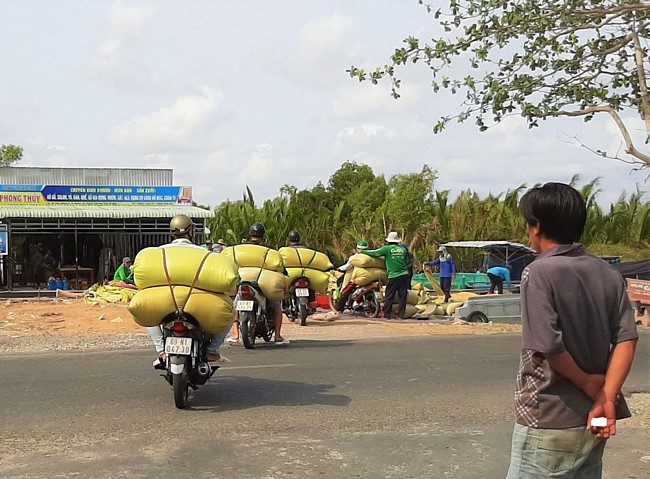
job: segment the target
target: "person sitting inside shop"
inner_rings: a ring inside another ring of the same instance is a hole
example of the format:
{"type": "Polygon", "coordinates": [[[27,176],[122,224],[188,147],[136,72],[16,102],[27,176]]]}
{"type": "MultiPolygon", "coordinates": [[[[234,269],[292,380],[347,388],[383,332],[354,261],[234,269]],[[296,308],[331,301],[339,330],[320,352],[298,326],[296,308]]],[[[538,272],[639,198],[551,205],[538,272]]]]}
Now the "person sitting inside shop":
{"type": "Polygon", "coordinates": [[[116,281],[121,281],[128,284],[134,284],[133,272],[131,268],[133,263],[130,257],[124,257],[122,263],[115,273],[113,279],[116,281]]]}

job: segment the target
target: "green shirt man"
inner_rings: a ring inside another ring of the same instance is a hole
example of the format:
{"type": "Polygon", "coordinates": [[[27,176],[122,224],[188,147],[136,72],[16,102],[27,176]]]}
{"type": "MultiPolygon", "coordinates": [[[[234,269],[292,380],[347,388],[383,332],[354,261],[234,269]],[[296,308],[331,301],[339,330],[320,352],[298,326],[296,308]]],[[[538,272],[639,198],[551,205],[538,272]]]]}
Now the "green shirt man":
{"type": "Polygon", "coordinates": [[[114,280],[118,281],[122,281],[129,284],[134,284],[133,271],[130,269],[132,265],[132,261],[130,257],[125,257],[121,265],[116,271],[114,275],[114,280]]]}
{"type": "Polygon", "coordinates": [[[391,242],[378,249],[361,251],[361,253],[374,257],[384,257],[386,263],[387,275],[389,279],[396,278],[404,275],[408,275],[408,261],[409,261],[407,249],[402,246],[398,243],[391,242]]]}
{"type": "Polygon", "coordinates": [[[408,266],[409,260],[409,256],[407,248],[401,245],[401,239],[396,231],[391,231],[385,241],[387,244],[376,250],[365,250],[360,253],[375,257],[384,257],[386,265],[388,280],[386,287],[384,302],[384,318],[391,319],[392,307],[395,297],[398,301],[397,316],[400,320],[405,318],[406,306],[408,289],[410,286],[410,278],[408,266]]]}

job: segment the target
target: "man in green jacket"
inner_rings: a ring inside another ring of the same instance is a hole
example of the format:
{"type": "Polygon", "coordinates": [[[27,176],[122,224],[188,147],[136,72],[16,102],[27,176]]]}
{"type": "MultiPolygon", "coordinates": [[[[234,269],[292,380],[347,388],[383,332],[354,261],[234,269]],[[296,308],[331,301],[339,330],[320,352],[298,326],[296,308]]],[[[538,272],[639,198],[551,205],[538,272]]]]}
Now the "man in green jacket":
{"type": "Polygon", "coordinates": [[[399,319],[404,319],[406,310],[407,298],[407,294],[409,287],[409,274],[408,267],[409,257],[407,248],[401,245],[401,239],[396,231],[392,231],[385,240],[387,244],[378,249],[361,251],[361,253],[374,257],[385,257],[388,280],[386,287],[384,306],[384,318],[390,319],[393,301],[396,294],[399,305],[397,315],[399,319]]]}
{"type": "Polygon", "coordinates": [[[122,281],[125,283],[132,284],[134,283],[133,272],[131,269],[132,261],[130,257],[124,257],[121,265],[116,271],[114,275],[114,281],[122,281]]]}

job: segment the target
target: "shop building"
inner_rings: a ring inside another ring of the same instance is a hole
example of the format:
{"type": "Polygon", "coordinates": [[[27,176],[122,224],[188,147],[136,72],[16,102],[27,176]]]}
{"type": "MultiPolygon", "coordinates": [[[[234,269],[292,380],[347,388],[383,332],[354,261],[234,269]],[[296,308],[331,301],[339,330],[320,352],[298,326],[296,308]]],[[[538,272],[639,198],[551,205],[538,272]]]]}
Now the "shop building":
{"type": "Polygon", "coordinates": [[[192,205],[192,188],[173,185],[173,169],[48,168],[1,167],[0,175],[0,288],[10,290],[46,288],[49,277],[66,278],[72,289],[85,289],[93,283],[112,278],[115,270],[125,256],[133,257],[143,248],[170,242],[169,221],[175,214],[187,214],[197,225],[197,242],[202,242],[206,219],[213,216],[213,212],[192,205]]]}

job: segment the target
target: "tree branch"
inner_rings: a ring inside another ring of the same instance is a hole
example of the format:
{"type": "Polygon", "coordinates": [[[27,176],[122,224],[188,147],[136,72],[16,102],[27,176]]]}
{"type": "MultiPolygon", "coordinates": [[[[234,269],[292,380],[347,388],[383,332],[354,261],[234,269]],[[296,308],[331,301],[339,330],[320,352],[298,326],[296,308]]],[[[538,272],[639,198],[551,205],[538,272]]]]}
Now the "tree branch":
{"type": "Polygon", "coordinates": [[[563,116],[574,117],[590,115],[596,113],[603,112],[607,113],[612,117],[623,137],[626,147],[626,153],[644,162],[648,166],[650,166],[650,155],[641,152],[635,148],[633,141],[626,127],[618,113],[614,108],[607,106],[596,106],[574,111],[567,111],[561,110],[548,114],[551,116],[563,116]]]}

